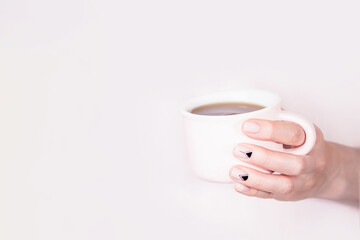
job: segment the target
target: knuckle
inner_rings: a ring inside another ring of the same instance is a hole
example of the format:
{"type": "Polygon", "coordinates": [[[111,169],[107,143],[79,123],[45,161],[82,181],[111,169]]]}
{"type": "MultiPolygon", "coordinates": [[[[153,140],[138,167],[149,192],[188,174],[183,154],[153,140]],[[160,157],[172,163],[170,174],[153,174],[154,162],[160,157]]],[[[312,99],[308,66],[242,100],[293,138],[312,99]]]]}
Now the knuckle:
{"type": "Polygon", "coordinates": [[[325,157],[319,157],[317,163],[317,171],[320,172],[324,171],[326,167],[326,161],[325,157]]]}
{"type": "Polygon", "coordinates": [[[257,159],[256,158],[258,165],[265,167],[268,167],[270,162],[270,155],[268,151],[264,149],[261,149],[257,150],[257,152],[261,157],[257,159]]]}
{"type": "Polygon", "coordinates": [[[308,190],[311,189],[315,187],[317,181],[316,180],[314,177],[312,177],[308,179],[307,180],[305,184],[305,188],[308,190]]]}
{"type": "Polygon", "coordinates": [[[283,182],[282,180],[282,185],[281,190],[280,188],[282,194],[288,194],[292,193],[294,189],[294,185],[293,181],[289,178],[284,178],[283,182]]]}
{"type": "Polygon", "coordinates": [[[271,121],[266,121],[266,124],[263,124],[266,126],[264,126],[266,130],[263,133],[263,135],[264,139],[268,140],[272,140],[274,137],[275,127],[275,123],[271,121]]]}
{"type": "Polygon", "coordinates": [[[303,173],[305,168],[305,158],[303,157],[297,157],[295,161],[294,162],[294,166],[293,171],[294,175],[299,175],[303,173]]]}

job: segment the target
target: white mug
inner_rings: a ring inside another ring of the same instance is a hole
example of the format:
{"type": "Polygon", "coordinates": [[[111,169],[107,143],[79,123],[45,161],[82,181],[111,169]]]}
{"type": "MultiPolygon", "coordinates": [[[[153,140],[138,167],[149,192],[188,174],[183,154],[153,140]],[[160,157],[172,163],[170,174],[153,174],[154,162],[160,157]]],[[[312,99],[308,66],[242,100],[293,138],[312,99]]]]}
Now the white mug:
{"type": "Polygon", "coordinates": [[[302,117],[296,114],[281,110],[280,97],[276,94],[268,91],[260,90],[244,90],[240,91],[225,91],[212,93],[195,98],[187,102],[181,111],[182,113],[188,150],[188,154],[193,172],[199,177],[209,181],[229,183],[233,182],[229,176],[229,171],[232,166],[237,165],[242,165],[254,168],[263,172],[272,173],[265,169],[246,163],[235,158],[232,153],[232,149],[239,143],[252,143],[275,151],[286,152],[298,155],[305,155],[311,150],[315,143],[316,137],[316,133],[313,124],[302,117]],[[304,144],[298,147],[290,149],[284,149],[282,144],[266,141],[256,140],[248,137],[242,133],[242,125],[245,121],[245,120],[252,118],[274,120],[282,120],[294,122],[300,125],[304,130],[306,134],[306,140],[304,144]],[[191,113],[192,109],[201,106],[214,103],[221,103],[224,102],[237,102],[254,104],[264,106],[264,108],[254,111],[240,114],[212,116],[191,113]]]}

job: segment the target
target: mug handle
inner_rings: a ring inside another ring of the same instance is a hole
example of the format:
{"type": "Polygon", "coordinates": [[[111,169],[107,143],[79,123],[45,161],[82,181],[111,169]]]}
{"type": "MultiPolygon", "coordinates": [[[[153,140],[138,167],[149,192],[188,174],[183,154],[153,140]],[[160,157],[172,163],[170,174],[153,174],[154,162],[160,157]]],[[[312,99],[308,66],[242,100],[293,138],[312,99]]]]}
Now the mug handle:
{"type": "Polygon", "coordinates": [[[303,117],[297,114],[291,112],[285,111],[280,111],[278,118],[279,120],[283,120],[293,122],[299,124],[303,129],[306,135],[305,143],[301,146],[290,149],[283,149],[282,151],[284,152],[293,154],[298,155],[305,155],[311,151],[315,143],[316,139],[316,133],[314,125],[303,117]]]}

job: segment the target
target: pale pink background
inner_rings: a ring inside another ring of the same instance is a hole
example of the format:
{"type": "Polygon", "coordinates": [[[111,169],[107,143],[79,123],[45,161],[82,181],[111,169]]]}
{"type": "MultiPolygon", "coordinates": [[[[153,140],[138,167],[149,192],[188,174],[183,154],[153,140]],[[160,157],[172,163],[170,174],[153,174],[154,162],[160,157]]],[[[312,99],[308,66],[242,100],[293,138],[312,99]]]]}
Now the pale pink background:
{"type": "Polygon", "coordinates": [[[360,46],[358,1],[217,1],[98,1],[92,0],[44,1],[24,1],[4,0],[0,5],[0,239],[185,239],[360,239],[358,209],[328,201],[314,199],[297,202],[281,202],[243,197],[232,190],[232,185],[212,184],[196,179],[188,170],[180,115],[177,109],[183,100],[195,95],[219,89],[258,87],[274,91],[282,95],[284,108],[302,114],[322,128],[327,139],[353,146],[360,146],[359,122],[360,118],[360,46]]]}

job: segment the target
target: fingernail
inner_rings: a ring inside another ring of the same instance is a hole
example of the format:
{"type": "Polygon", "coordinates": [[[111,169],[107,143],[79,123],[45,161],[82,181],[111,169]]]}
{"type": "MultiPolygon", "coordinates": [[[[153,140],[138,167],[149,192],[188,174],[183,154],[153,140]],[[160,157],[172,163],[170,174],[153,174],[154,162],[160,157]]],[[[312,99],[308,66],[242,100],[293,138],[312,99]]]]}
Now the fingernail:
{"type": "Polygon", "coordinates": [[[250,188],[244,185],[239,183],[235,183],[235,187],[237,191],[241,192],[245,192],[249,190],[250,190],[250,188]]]}
{"type": "Polygon", "coordinates": [[[234,148],[233,152],[235,156],[246,159],[250,158],[252,155],[252,149],[249,148],[242,145],[238,145],[234,148]]]}
{"type": "Polygon", "coordinates": [[[250,121],[246,121],[244,125],[244,129],[246,132],[253,133],[258,133],[260,130],[260,124],[259,124],[255,122],[250,121]]]}
{"type": "Polygon", "coordinates": [[[242,181],[246,181],[248,178],[248,173],[244,171],[237,168],[234,168],[231,173],[232,177],[234,177],[234,178],[242,181]]]}

